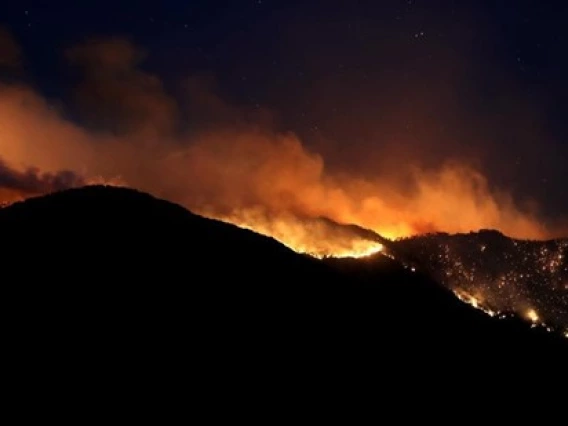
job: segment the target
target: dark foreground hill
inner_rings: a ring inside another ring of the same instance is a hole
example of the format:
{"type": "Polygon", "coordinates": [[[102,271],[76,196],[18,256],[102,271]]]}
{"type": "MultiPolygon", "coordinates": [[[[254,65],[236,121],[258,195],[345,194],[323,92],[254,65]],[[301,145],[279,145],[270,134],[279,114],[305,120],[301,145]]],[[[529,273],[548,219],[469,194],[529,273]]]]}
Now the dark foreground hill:
{"type": "Polygon", "coordinates": [[[472,374],[490,375],[488,368],[502,375],[563,366],[566,358],[566,340],[514,320],[496,320],[458,301],[449,291],[387,259],[324,262],[292,252],[276,241],[230,225],[197,216],[177,205],[125,188],[87,187],[33,199],[0,210],[3,289],[9,310],[8,329],[15,343],[9,345],[13,357],[26,364],[26,372],[38,377],[48,376],[46,383],[70,379],[72,386],[101,383],[111,392],[117,380],[131,392],[158,386],[165,391],[191,383],[206,393],[210,386],[230,387],[237,394],[239,386],[283,386],[283,382],[315,380],[319,386],[345,378],[397,383],[404,379],[418,384],[428,380],[468,381],[472,374]]]}

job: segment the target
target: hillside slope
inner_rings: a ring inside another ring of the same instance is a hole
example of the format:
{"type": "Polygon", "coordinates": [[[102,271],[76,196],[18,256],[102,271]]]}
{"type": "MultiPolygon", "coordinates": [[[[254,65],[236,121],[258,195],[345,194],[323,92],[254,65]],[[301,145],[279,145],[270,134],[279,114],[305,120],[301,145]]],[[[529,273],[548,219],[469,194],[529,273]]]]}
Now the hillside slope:
{"type": "Polygon", "coordinates": [[[568,239],[544,241],[528,241],[511,239],[496,231],[484,230],[474,233],[449,235],[443,233],[420,236],[397,241],[392,244],[395,249],[419,259],[421,268],[431,276],[449,288],[475,296],[479,302],[496,311],[505,312],[513,312],[528,319],[532,316],[537,321],[568,331],[568,239]]]}
{"type": "Polygon", "coordinates": [[[543,358],[551,365],[566,358],[566,342],[518,321],[496,321],[458,301],[449,291],[389,259],[321,261],[297,254],[273,240],[233,226],[194,215],[181,207],[126,188],[86,187],[29,200],[0,210],[0,229],[2,233],[3,289],[13,310],[9,326],[22,345],[18,355],[33,362],[41,347],[44,354],[74,353],[69,362],[80,364],[93,357],[104,361],[105,368],[142,369],[142,364],[159,365],[171,372],[183,370],[190,358],[202,366],[211,365],[215,373],[277,368],[280,373],[292,368],[354,368],[376,373],[380,365],[452,376],[454,369],[470,363],[503,366],[500,360],[512,357],[529,364],[543,358]]]}

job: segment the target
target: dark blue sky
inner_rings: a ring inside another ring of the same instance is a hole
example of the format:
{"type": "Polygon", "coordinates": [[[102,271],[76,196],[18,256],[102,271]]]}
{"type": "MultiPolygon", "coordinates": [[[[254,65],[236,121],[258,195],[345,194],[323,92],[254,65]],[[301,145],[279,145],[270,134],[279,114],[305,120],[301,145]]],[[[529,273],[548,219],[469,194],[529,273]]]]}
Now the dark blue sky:
{"type": "Polygon", "coordinates": [[[568,94],[568,37],[565,28],[568,6],[564,2],[520,1],[443,1],[439,0],[337,1],[250,0],[218,1],[58,1],[20,1],[3,5],[0,23],[9,29],[24,49],[26,80],[49,97],[65,99],[75,77],[61,56],[67,47],[94,37],[111,36],[126,37],[149,52],[143,67],[161,76],[169,90],[175,95],[181,82],[189,75],[207,75],[215,80],[221,97],[239,106],[267,108],[275,115],[277,126],[297,132],[307,143],[329,152],[330,164],[340,167],[343,160],[365,172],[373,171],[372,154],[377,146],[390,145],[396,161],[404,161],[403,152],[433,164],[455,157],[465,157],[480,165],[495,184],[511,189],[517,194],[538,199],[550,215],[568,215],[565,186],[568,163],[568,123],[565,104],[568,94]]]}

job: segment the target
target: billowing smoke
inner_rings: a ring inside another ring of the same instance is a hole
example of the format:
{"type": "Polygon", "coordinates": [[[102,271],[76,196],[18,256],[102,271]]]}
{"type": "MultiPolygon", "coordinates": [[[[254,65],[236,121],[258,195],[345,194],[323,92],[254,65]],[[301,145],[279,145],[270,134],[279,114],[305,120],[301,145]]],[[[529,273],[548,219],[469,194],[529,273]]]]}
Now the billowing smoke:
{"type": "Polygon", "coordinates": [[[0,197],[2,197],[2,202],[7,202],[11,199],[16,199],[58,191],[72,187],[84,186],[87,182],[84,178],[71,171],[60,171],[55,173],[45,172],[32,168],[22,171],[12,169],[6,165],[0,159],[0,197]]]}
{"type": "Polygon", "coordinates": [[[179,181],[200,182],[189,189],[185,203],[214,215],[223,215],[235,221],[257,221],[287,213],[299,217],[327,217],[341,223],[354,223],[373,230],[387,237],[396,237],[439,230],[453,232],[484,228],[495,228],[511,235],[521,235],[527,237],[542,237],[546,232],[532,216],[519,212],[506,194],[492,193],[485,178],[464,164],[450,163],[437,170],[429,171],[411,168],[412,186],[408,189],[390,179],[365,179],[354,176],[336,175],[326,172],[324,158],[306,150],[295,135],[277,135],[256,131],[238,133],[221,131],[200,136],[176,161],[181,166],[172,166],[172,170],[182,169],[185,176],[179,181]]]}
{"type": "MultiPolygon", "coordinates": [[[[79,185],[93,178],[121,179],[128,185],[180,203],[198,213],[231,221],[274,236],[292,246],[309,247],[315,235],[321,240],[323,231],[313,232],[313,220],[323,217],[342,223],[353,223],[392,238],[433,231],[462,232],[484,228],[495,228],[513,237],[544,238],[552,234],[531,212],[521,211],[508,193],[496,189],[476,167],[455,159],[435,167],[425,167],[411,156],[388,171],[378,171],[375,175],[363,174],[344,166],[341,170],[329,167],[324,157],[311,149],[294,133],[275,130],[263,114],[254,115],[225,103],[197,79],[189,79],[184,88],[190,113],[166,92],[160,79],[138,67],[145,56],[126,40],[94,40],[69,49],[65,56],[84,77],[75,92],[72,114],[81,120],[68,118],[69,114],[23,83],[0,84],[1,135],[0,140],[0,195],[14,198],[79,185]]],[[[17,52],[10,43],[0,41],[0,47],[17,52]]],[[[330,247],[318,252],[334,252],[330,247]]]]}

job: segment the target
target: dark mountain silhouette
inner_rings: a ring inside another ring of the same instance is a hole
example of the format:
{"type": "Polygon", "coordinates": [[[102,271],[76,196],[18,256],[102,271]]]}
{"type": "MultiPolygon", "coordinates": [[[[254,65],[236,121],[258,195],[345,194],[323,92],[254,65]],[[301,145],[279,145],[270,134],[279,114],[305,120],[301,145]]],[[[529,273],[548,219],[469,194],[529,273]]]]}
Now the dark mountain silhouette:
{"type": "Polygon", "coordinates": [[[118,379],[135,392],[157,386],[169,394],[174,387],[197,383],[201,393],[221,382],[237,394],[242,383],[267,386],[312,378],[320,385],[346,378],[361,377],[384,385],[407,378],[416,382],[447,379],[459,383],[468,374],[456,375],[456,371],[482,370],[487,375],[490,367],[501,375],[516,375],[520,364],[524,370],[565,365],[566,340],[515,319],[496,320],[458,301],[450,291],[390,258],[317,260],[291,251],[274,240],[228,224],[194,215],[180,206],[125,188],[94,186],[55,193],[0,209],[4,294],[9,307],[10,355],[25,366],[26,373],[50,382],[65,380],[72,387],[86,382],[101,385],[110,393],[108,382],[118,379]]]}

